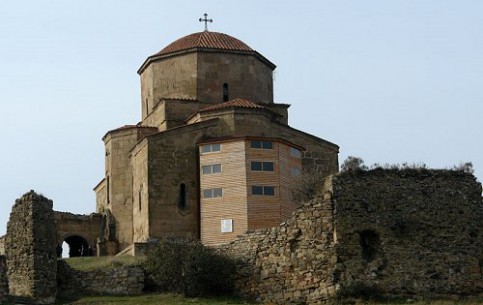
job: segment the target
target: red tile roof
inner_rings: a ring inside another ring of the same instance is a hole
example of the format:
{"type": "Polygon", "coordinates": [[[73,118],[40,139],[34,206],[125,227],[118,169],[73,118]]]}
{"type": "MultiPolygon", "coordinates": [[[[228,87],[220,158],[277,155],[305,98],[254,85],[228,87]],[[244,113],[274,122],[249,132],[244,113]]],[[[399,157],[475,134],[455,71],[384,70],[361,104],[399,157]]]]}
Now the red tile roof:
{"type": "Polygon", "coordinates": [[[228,50],[243,51],[255,51],[243,42],[233,37],[226,34],[215,32],[205,31],[191,34],[181,38],[175,41],[164,48],[159,52],[155,55],[162,55],[184,50],[196,48],[207,48],[228,50]]]}
{"type": "Polygon", "coordinates": [[[219,104],[218,104],[201,109],[199,112],[202,112],[215,110],[229,108],[233,107],[242,108],[262,109],[266,109],[266,108],[260,105],[255,103],[248,100],[239,98],[240,99],[236,99],[232,100],[219,104]]]}

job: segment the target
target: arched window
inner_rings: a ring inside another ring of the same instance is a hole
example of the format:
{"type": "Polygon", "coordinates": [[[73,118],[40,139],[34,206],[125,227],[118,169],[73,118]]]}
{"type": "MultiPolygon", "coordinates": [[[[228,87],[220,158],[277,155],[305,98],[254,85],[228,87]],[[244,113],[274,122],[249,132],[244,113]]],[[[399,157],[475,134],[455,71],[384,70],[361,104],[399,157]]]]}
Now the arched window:
{"type": "Polygon", "coordinates": [[[183,183],[180,184],[179,193],[179,201],[178,205],[180,209],[185,209],[186,207],[186,185],[183,183]]]}
{"type": "Polygon", "coordinates": [[[224,83],[223,86],[223,102],[227,102],[229,99],[229,88],[227,83],[224,83]]]}
{"type": "Polygon", "coordinates": [[[374,260],[377,256],[379,251],[380,245],[380,240],[379,235],[375,232],[371,230],[365,230],[359,233],[360,237],[361,253],[362,259],[363,259],[368,262],[370,262],[374,260]]]}

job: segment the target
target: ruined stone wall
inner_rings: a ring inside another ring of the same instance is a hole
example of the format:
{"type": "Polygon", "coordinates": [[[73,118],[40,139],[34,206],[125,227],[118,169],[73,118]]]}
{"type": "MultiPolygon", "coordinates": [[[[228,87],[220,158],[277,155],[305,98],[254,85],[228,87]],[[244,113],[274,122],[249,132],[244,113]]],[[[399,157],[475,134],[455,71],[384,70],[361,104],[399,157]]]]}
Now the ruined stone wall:
{"type": "Polygon", "coordinates": [[[3,304],[4,301],[6,301],[8,294],[8,286],[7,271],[6,260],[5,256],[1,255],[0,256],[0,304],[3,304]]]}
{"type": "Polygon", "coordinates": [[[333,194],[338,262],[333,274],[343,289],[350,289],[354,286],[371,286],[388,295],[413,295],[429,297],[437,297],[451,295],[471,295],[482,291],[483,285],[481,265],[483,261],[482,249],[483,245],[483,208],[481,196],[481,186],[472,175],[457,171],[427,170],[380,170],[353,172],[333,177],[333,194]]]}
{"type": "Polygon", "coordinates": [[[337,260],[335,244],[333,240],[333,229],[332,202],[328,199],[319,198],[295,211],[291,219],[272,229],[256,231],[245,235],[233,242],[219,248],[225,253],[239,261],[236,284],[238,293],[261,302],[272,302],[276,304],[322,304],[335,294],[335,286],[332,280],[332,273],[337,260]]]}
{"type": "Polygon", "coordinates": [[[94,251],[96,247],[97,239],[103,235],[102,228],[102,215],[97,213],[92,213],[89,215],[83,215],[54,211],[57,236],[57,241],[60,245],[67,238],[73,236],[78,236],[84,238],[94,251]]]}
{"type": "Polygon", "coordinates": [[[60,297],[67,298],[71,298],[80,295],[136,295],[142,293],[144,286],[144,273],[140,266],[124,266],[108,270],[100,270],[84,271],[74,270],[63,260],[58,260],[58,292],[60,297]]]}
{"type": "Polygon", "coordinates": [[[52,201],[31,191],[17,200],[13,206],[7,226],[7,233],[5,243],[7,262],[7,270],[10,296],[14,298],[22,298],[23,302],[28,301],[37,304],[51,304],[55,302],[57,285],[56,278],[57,269],[56,256],[56,232],[52,207],[52,201]]]}
{"type": "Polygon", "coordinates": [[[376,170],[367,172],[348,172],[328,178],[315,199],[296,210],[291,218],[277,227],[244,235],[232,243],[221,247],[222,252],[240,260],[237,276],[238,291],[243,295],[253,297],[260,301],[282,304],[323,304],[338,294],[346,296],[357,290],[393,296],[411,296],[431,298],[476,295],[482,291],[482,228],[483,208],[481,196],[481,186],[472,175],[454,171],[418,170],[376,170]]]}
{"type": "Polygon", "coordinates": [[[0,255],[5,255],[5,236],[1,236],[0,239],[0,255]]]}

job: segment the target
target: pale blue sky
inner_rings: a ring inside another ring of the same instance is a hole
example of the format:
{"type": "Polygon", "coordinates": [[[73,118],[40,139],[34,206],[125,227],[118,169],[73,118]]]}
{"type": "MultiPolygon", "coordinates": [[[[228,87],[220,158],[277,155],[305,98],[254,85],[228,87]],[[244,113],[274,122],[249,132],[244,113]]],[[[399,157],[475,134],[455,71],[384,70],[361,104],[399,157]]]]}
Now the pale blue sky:
{"type": "Polygon", "coordinates": [[[140,89],[137,71],[144,59],[178,38],[204,29],[198,20],[206,11],[214,20],[209,29],[237,37],[278,65],[275,74],[275,101],[290,104],[290,125],[340,145],[340,163],[349,155],[362,157],[367,164],[380,163],[424,162],[431,167],[450,167],[461,162],[472,161],[480,181],[483,171],[483,0],[389,0],[229,1],[200,0],[182,1],[131,1],[1,0],[0,5],[0,137],[2,145],[0,160],[0,236],[5,232],[6,222],[14,200],[32,188],[52,199],[56,210],[89,213],[95,211],[95,198],[92,189],[101,179],[104,171],[103,136],[106,130],[140,121],[140,89]]]}

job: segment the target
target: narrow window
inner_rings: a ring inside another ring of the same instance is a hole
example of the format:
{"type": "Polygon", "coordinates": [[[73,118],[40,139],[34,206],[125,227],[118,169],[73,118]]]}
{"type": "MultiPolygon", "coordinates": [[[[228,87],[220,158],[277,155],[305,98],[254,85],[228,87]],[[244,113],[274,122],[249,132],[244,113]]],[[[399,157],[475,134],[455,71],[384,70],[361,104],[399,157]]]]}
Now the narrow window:
{"type": "Polygon", "coordinates": [[[295,148],[291,147],[290,150],[290,155],[293,157],[297,158],[301,158],[302,154],[303,153],[299,150],[295,148]]]}
{"type": "Polygon", "coordinates": [[[228,85],[229,84],[225,83],[223,85],[223,102],[227,102],[229,99],[229,90],[228,85]]]}
{"type": "Polygon", "coordinates": [[[179,193],[179,202],[178,204],[180,209],[185,209],[186,207],[186,187],[184,183],[182,183],[180,184],[179,193]]]}
{"type": "Polygon", "coordinates": [[[148,108],[149,106],[148,102],[148,98],[146,98],[145,101],[146,115],[147,116],[149,112],[148,108]]]}
{"type": "Polygon", "coordinates": [[[141,211],[142,209],[142,196],[143,188],[143,184],[141,184],[138,191],[138,210],[141,211]]]}
{"type": "Polygon", "coordinates": [[[110,203],[110,179],[109,174],[106,178],[106,191],[107,203],[110,203]]]}

